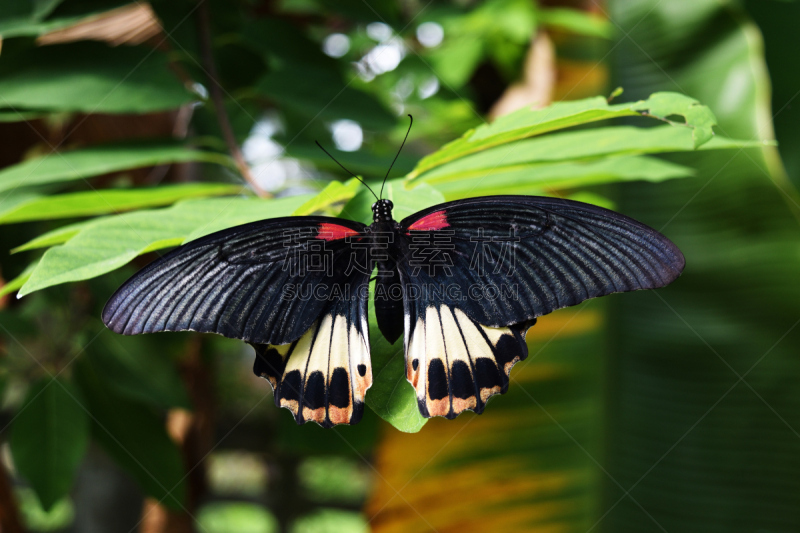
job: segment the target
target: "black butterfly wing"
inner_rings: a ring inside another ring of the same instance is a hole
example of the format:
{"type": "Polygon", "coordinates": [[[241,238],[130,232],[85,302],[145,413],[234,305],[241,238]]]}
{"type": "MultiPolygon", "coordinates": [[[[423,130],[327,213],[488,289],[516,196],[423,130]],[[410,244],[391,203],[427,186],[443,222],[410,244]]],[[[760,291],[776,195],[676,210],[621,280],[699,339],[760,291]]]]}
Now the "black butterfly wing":
{"type": "Polygon", "coordinates": [[[372,383],[367,316],[367,298],[368,276],[359,277],[355,295],[332,300],[324,312],[297,341],[281,345],[254,344],[256,358],[253,369],[255,374],[268,380],[273,387],[276,406],[287,408],[293,413],[298,424],[313,421],[325,427],[341,424],[355,424],[362,418],[366,392],[372,383]]]}
{"type": "Polygon", "coordinates": [[[451,419],[467,409],[482,413],[488,399],[496,394],[503,394],[508,390],[510,370],[517,362],[526,358],[528,353],[525,337],[527,330],[535,323],[535,319],[526,322],[505,327],[484,326],[467,316],[461,309],[439,301],[435,303],[418,300],[410,303],[407,309],[407,331],[405,339],[407,378],[416,391],[420,412],[424,417],[443,416],[451,419]]]}
{"type": "Polygon", "coordinates": [[[257,355],[254,372],[268,379],[275,389],[276,404],[291,409],[299,423],[311,420],[326,425],[355,422],[360,418],[366,389],[371,385],[366,292],[370,270],[367,261],[367,247],[353,244],[365,238],[363,224],[325,217],[285,217],[251,223],[218,232],[185,244],[153,262],[129,279],[110,299],[103,312],[103,322],[116,333],[131,334],[186,330],[214,333],[243,340],[254,345],[257,355]]]}
{"type": "Polygon", "coordinates": [[[648,226],[609,210],[570,200],[523,196],[492,196],[444,203],[416,213],[401,222],[398,268],[404,287],[406,361],[408,379],[415,387],[423,415],[452,417],[467,408],[480,412],[489,396],[506,391],[511,366],[528,355],[523,335],[537,317],[588,299],[613,293],[666,286],[681,274],[685,264],[682,253],[670,240],[648,226]]]}

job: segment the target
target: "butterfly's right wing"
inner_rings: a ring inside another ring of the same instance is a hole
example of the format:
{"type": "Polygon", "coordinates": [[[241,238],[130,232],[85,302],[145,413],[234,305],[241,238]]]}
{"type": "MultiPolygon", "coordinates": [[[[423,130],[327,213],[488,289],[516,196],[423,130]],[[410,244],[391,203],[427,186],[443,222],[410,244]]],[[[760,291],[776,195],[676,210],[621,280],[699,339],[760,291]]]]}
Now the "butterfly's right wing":
{"type": "Polygon", "coordinates": [[[481,412],[489,396],[507,391],[511,367],[528,355],[524,334],[537,317],[591,298],[621,292],[662,287],[678,278],[686,261],[677,246],[655,230],[620,214],[588,204],[561,199],[523,196],[497,196],[466,199],[433,206],[402,220],[397,236],[402,251],[396,264],[403,285],[407,378],[415,387],[422,415],[454,417],[466,409],[481,412]]]}

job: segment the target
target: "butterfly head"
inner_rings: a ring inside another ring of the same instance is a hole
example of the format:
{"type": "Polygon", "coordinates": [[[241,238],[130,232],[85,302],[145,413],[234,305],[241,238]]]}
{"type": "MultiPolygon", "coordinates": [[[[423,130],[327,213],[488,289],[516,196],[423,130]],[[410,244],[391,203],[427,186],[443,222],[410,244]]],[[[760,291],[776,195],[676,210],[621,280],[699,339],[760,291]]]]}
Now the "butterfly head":
{"type": "Polygon", "coordinates": [[[373,218],[373,222],[388,222],[392,221],[392,213],[393,203],[387,199],[381,199],[372,204],[373,218]]]}

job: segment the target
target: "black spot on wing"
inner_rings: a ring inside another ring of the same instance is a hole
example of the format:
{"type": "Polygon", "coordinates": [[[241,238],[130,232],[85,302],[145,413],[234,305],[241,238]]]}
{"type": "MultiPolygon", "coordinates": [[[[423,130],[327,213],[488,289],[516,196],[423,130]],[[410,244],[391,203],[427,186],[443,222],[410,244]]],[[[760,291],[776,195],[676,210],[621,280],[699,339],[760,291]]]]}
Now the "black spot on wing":
{"type": "Polygon", "coordinates": [[[293,370],[285,375],[280,384],[279,392],[276,396],[276,404],[280,405],[279,400],[295,401],[299,401],[302,388],[302,376],[298,370],[293,370]]]}
{"type": "Polygon", "coordinates": [[[344,368],[340,367],[334,370],[329,387],[329,403],[335,407],[344,408],[348,407],[350,404],[350,381],[348,373],[344,368]]]}
{"type": "Polygon", "coordinates": [[[504,385],[504,380],[502,375],[496,364],[492,359],[485,357],[478,357],[475,362],[475,377],[477,385],[479,389],[490,389],[496,386],[501,387],[504,385]]]}
{"type": "Polygon", "coordinates": [[[448,385],[446,372],[443,363],[440,359],[437,358],[430,361],[428,371],[428,394],[432,400],[440,400],[448,396],[448,385]]]}
{"type": "Polygon", "coordinates": [[[313,371],[307,381],[304,393],[304,406],[314,410],[325,406],[325,378],[321,371],[313,371]]]}
{"type": "Polygon", "coordinates": [[[475,392],[473,379],[468,366],[464,361],[458,360],[453,363],[451,370],[451,389],[454,397],[462,399],[466,399],[474,396],[475,392]]]}
{"type": "Polygon", "coordinates": [[[362,364],[359,364],[357,368],[358,372],[361,377],[364,377],[366,373],[367,367],[366,369],[366,365],[362,364]]]}

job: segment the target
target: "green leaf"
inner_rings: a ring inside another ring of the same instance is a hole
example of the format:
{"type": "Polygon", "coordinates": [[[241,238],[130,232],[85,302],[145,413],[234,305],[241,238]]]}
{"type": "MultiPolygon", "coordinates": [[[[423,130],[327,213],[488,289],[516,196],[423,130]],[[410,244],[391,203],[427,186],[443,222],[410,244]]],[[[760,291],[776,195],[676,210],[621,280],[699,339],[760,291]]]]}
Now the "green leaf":
{"type": "Polygon", "coordinates": [[[181,202],[169,208],[160,210],[145,210],[97,219],[79,227],[79,232],[64,244],[50,249],[44,255],[28,281],[19,292],[19,297],[52,285],[92,278],[119,268],[137,256],[147,252],[175,246],[221,229],[257,220],[289,215],[310,197],[307,195],[273,200],[264,200],[244,198],[229,198],[194,200],[181,202]]]}
{"type": "Polygon", "coordinates": [[[14,1],[4,2],[0,9],[0,36],[4,39],[26,36],[35,37],[76,23],[88,17],[102,13],[126,4],[126,0],[113,0],[101,2],[70,2],[65,6],[60,6],[64,0],[28,0],[26,1],[14,1]],[[54,13],[56,7],[60,8],[54,13]]]}
{"type": "Polygon", "coordinates": [[[344,183],[337,181],[331,181],[322,191],[295,210],[293,215],[307,216],[312,214],[333,216],[334,212],[337,214],[342,210],[342,206],[353,197],[362,185],[356,178],[352,178],[344,183]]]}
{"type": "Polygon", "coordinates": [[[91,432],[94,438],[116,462],[130,473],[148,495],[158,500],[168,507],[176,509],[181,508],[186,496],[185,471],[179,449],[167,434],[162,415],[145,404],[135,402],[117,393],[108,386],[97,368],[93,366],[88,358],[80,358],[75,365],[75,374],[92,416],[91,432]]]}
{"type": "MultiPolygon", "coordinates": [[[[372,151],[372,147],[363,147],[359,150],[354,152],[341,151],[334,148],[326,148],[331,155],[348,169],[367,180],[379,178],[385,175],[395,153],[377,154],[372,151]]],[[[315,145],[303,144],[299,140],[285,147],[287,156],[312,161],[315,166],[336,172],[342,171],[338,165],[315,145]]],[[[401,153],[392,169],[392,173],[396,175],[404,175],[412,170],[418,158],[414,156],[401,153]]]]}
{"type": "Polygon", "coordinates": [[[44,22],[42,19],[48,15],[62,0],[36,0],[30,1],[3,2],[0,6],[0,38],[7,39],[12,37],[29,35],[36,36],[47,30],[55,29],[73,22],[74,18],[56,20],[44,22]]]}
{"type": "Polygon", "coordinates": [[[539,194],[543,191],[561,190],[624,181],[643,181],[658,182],[670,179],[693,176],[694,172],[691,168],[651,157],[641,156],[622,156],[573,163],[567,162],[536,164],[505,170],[489,170],[485,174],[449,180],[444,178],[430,181],[448,200],[501,193],[506,194],[539,194]]]}
{"type": "Polygon", "coordinates": [[[65,0],[33,0],[33,10],[32,14],[34,18],[40,19],[45,17],[51,13],[56,7],[65,0]]]}
{"type": "Polygon", "coordinates": [[[541,24],[546,26],[569,31],[577,34],[608,39],[612,38],[614,34],[614,27],[610,21],[598,14],[584,11],[578,9],[560,8],[547,8],[538,11],[538,17],[541,24]]]}
{"type": "Polygon", "coordinates": [[[135,168],[193,161],[199,161],[225,164],[229,158],[220,154],[190,149],[176,142],[144,142],[127,144],[103,145],[63,152],[51,153],[47,155],[27,160],[0,170],[0,191],[10,190],[19,187],[72,181],[135,168]]]}
{"type": "MultiPolygon", "coordinates": [[[[366,396],[366,404],[381,417],[400,431],[414,433],[418,431],[428,422],[419,412],[415,391],[406,378],[405,358],[402,338],[398,339],[394,345],[388,343],[378,329],[375,314],[374,305],[369,305],[370,333],[370,357],[372,365],[373,383],[366,396]]],[[[371,285],[370,294],[374,294],[374,281],[371,285]]]]}
{"type": "Polygon", "coordinates": [[[165,349],[169,342],[157,337],[125,336],[106,333],[102,335],[86,349],[93,366],[99,374],[105,376],[109,387],[132,400],[164,409],[176,407],[187,409],[193,409],[188,394],[174,362],[165,349]]]}
{"type": "Polygon", "coordinates": [[[567,199],[592,204],[611,210],[617,210],[616,202],[607,197],[588,191],[580,191],[566,196],[567,199]]]}
{"type": "Polygon", "coordinates": [[[29,221],[90,216],[172,204],[179,200],[198,197],[231,195],[240,194],[244,188],[238,185],[215,183],[192,183],[194,184],[170,185],[151,188],[135,189],[111,189],[71,193],[31,199],[0,214],[0,224],[29,221]]]}
{"type": "MultiPolygon", "coordinates": [[[[293,215],[315,195],[305,194],[290,197],[267,200],[250,200],[243,202],[238,202],[209,201],[196,207],[202,211],[209,210],[210,218],[201,224],[199,218],[194,230],[185,237],[183,242],[187,242],[230,227],[260,220],[293,215]]],[[[194,209],[195,206],[190,205],[182,208],[194,209]]],[[[181,216],[177,212],[175,216],[181,216]]]]}
{"type": "Polygon", "coordinates": [[[440,47],[428,53],[429,58],[436,75],[442,79],[445,84],[456,88],[461,87],[467,82],[484,55],[484,44],[474,36],[468,37],[447,39],[440,47]]]}
{"type": "Polygon", "coordinates": [[[647,99],[632,103],[610,105],[605,98],[597,97],[574,101],[556,103],[542,109],[533,110],[524,108],[499,118],[493,123],[469,131],[460,138],[446,145],[438,151],[424,158],[409,175],[410,179],[439,166],[465,156],[503,144],[552,131],[609,119],[643,114],[663,119],[676,115],[684,115],[686,119],[685,127],[692,128],[695,148],[710,139],[715,118],[708,108],[685,96],[675,93],[656,93],[647,99]]]}
{"type": "MultiPolygon", "coordinates": [[[[608,370],[606,419],[611,429],[603,440],[609,481],[597,517],[614,507],[595,529],[617,533],[649,531],[723,531],[727,533],[800,530],[800,515],[795,513],[800,496],[800,438],[800,402],[797,318],[800,314],[800,238],[797,215],[798,194],[775,168],[776,149],[767,147],[734,153],[710,151],[675,156],[675,161],[696,167],[696,180],[673,180],[657,187],[635,184],[624,186],[618,199],[620,210],[662,231],[682,249],[687,261],[682,277],[665,289],[620,296],[608,321],[614,326],[608,370]]],[[[712,107],[719,118],[718,133],[736,138],[769,139],[771,135],[770,78],[763,61],[763,45],[758,29],[737,4],[704,0],[668,5],[657,0],[610,1],[611,18],[621,25],[621,41],[616,49],[617,81],[634,97],[676,86],[712,107]]]]}
{"type": "Polygon", "coordinates": [[[780,3],[746,0],[744,4],[749,15],[754,18],[762,34],[765,57],[769,71],[772,109],[772,124],[776,137],[780,142],[781,163],[785,166],[786,173],[796,188],[800,183],[800,130],[797,126],[800,122],[800,106],[796,105],[795,95],[800,84],[800,69],[795,68],[795,58],[793,54],[787,54],[786,50],[791,50],[796,38],[794,21],[800,19],[800,2],[791,0],[780,3]]]}
{"type": "Polygon", "coordinates": [[[31,484],[45,510],[49,509],[59,500],[68,494],[78,467],[87,449],[89,438],[89,421],[80,392],[67,382],[56,378],[47,378],[34,383],[30,388],[26,398],[13,422],[10,444],[15,466],[31,484]]]}
{"type": "Polygon", "coordinates": [[[25,188],[21,187],[5,192],[0,192],[0,217],[4,216],[7,212],[12,212],[20,206],[35,200],[42,196],[42,191],[36,189],[39,188],[25,188]]]}
{"type": "Polygon", "coordinates": [[[370,95],[354,88],[344,82],[336,71],[308,67],[294,63],[289,63],[279,69],[268,73],[261,78],[256,86],[256,91],[282,105],[314,119],[328,120],[345,119],[354,120],[366,129],[385,130],[391,128],[396,122],[395,118],[383,105],[370,95]]]}
{"type": "Polygon", "coordinates": [[[46,113],[34,111],[27,112],[15,111],[0,111],[0,123],[32,121],[46,116],[46,113]]]}
{"type": "MultiPolygon", "coordinates": [[[[442,165],[415,178],[430,183],[446,182],[473,176],[487,176],[525,168],[544,162],[589,160],[607,156],[615,156],[684,151],[694,151],[691,130],[667,126],[648,128],[618,126],[552,134],[514,142],[482,151],[442,165]]],[[[748,146],[764,146],[761,142],[752,143],[717,137],[702,147],[708,149],[741,148],[748,146]]]]}
{"type": "Polygon", "coordinates": [[[0,297],[10,294],[19,290],[27,281],[38,263],[35,262],[30,264],[17,276],[12,280],[4,284],[0,289],[0,297]]]}
{"type": "Polygon", "coordinates": [[[196,519],[199,531],[219,533],[276,533],[280,531],[279,523],[275,516],[261,504],[246,502],[213,502],[202,506],[197,514],[196,519]]]}
{"type": "Polygon", "coordinates": [[[84,112],[91,113],[141,113],[173,109],[199,98],[189,92],[170,69],[166,55],[154,49],[130,46],[112,47],[96,42],[78,42],[80,43],[34,47],[3,54],[0,64],[0,106],[39,110],[84,112]]]}
{"type": "Polygon", "coordinates": [[[697,148],[710,140],[714,134],[712,129],[717,123],[717,119],[707,106],[701,105],[697,100],[678,93],[659,92],[651,95],[647,100],[634,105],[633,109],[654,117],[669,120],[674,115],[682,115],[685,120],[683,124],[692,128],[692,135],[694,143],[694,148],[697,148]]]}
{"type": "Polygon", "coordinates": [[[41,248],[49,247],[66,242],[79,233],[81,229],[93,221],[90,220],[68,225],[61,227],[41,235],[22,245],[10,251],[16,253],[41,248]]]}

